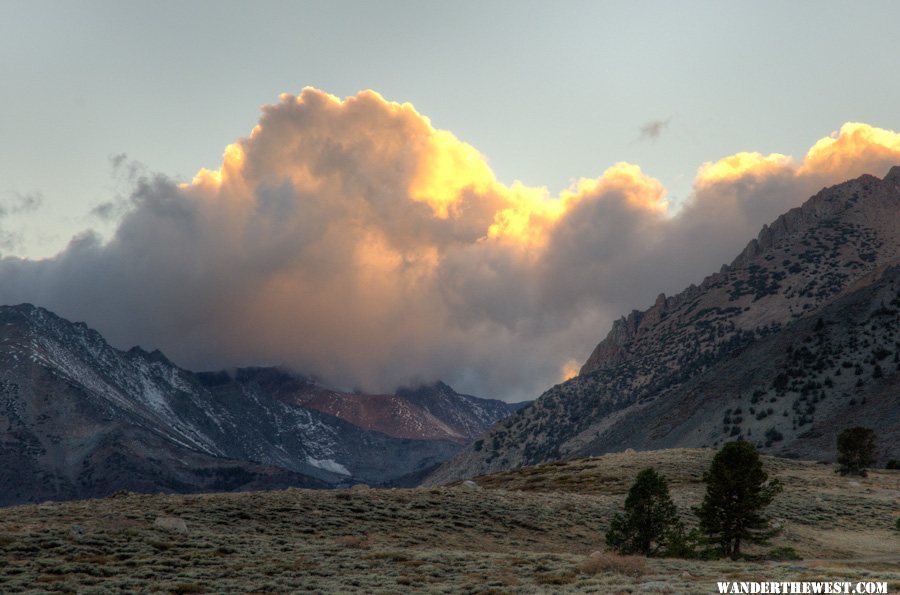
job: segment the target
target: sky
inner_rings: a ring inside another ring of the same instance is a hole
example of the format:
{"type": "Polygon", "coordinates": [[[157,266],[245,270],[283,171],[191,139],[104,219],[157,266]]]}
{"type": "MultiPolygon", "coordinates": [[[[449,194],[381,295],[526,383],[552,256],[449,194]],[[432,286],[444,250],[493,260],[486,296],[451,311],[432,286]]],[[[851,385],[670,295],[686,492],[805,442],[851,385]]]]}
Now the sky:
{"type": "Polygon", "coordinates": [[[252,364],[284,364],[339,387],[386,391],[402,384],[443,379],[461,390],[504,399],[532,398],[578,368],[617,317],[696,282],[733,258],[761,226],[823,187],[866,172],[881,176],[898,157],[900,79],[894,73],[900,42],[893,29],[900,7],[894,2],[220,2],[0,2],[0,302],[30,301],[94,326],[119,347],[161,348],[180,365],[203,369],[252,364]]]}

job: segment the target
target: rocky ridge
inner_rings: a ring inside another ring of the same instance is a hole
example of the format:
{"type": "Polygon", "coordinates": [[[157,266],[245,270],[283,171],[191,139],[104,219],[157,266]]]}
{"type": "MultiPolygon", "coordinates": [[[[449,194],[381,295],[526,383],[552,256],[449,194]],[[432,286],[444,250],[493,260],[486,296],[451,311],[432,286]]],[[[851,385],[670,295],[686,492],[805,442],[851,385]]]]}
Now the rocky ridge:
{"type": "Polygon", "coordinates": [[[501,401],[460,394],[442,382],[410,388],[401,388],[394,394],[374,394],[348,393],[320,386],[309,380],[274,368],[247,368],[236,371],[238,382],[257,382],[276,399],[285,403],[319,411],[339,418],[365,429],[380,432],[393,437],[422,440],[442,439],[466,444],[499,420],[522,407],[525,404],[509,404],[501,401]]]}

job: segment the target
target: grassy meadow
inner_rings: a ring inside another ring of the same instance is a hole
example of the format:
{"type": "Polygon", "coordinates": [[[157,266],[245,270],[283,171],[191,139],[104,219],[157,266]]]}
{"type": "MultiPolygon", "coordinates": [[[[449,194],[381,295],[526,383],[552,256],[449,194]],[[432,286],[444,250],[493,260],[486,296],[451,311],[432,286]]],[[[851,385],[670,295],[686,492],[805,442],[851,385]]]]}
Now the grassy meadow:
{"type": "Polygon", "coordinates": [[[700,503],[705,488],[701,478],[714,450],[682,449],[642,453],[624,453],[534,467],[477,478],[479,489],[458,485],[426,489],[287,490],[274,492],[189,495],[117,494],[104,499],[0,508],[0,593],[226,593],[349,593],[544,593],[567,592],[626,593],[713,593],[716,580],[887,580],[890,592],[900,591],[900,532],[894,527],[900,512],[900,471],[875,470],[866,478],[838,476],[831,465],[763,457],[767,471],[786,485],[768,512],[783,529],[769,546],[748,550],[759,559],[739,562],[639,558],[589,554],[604,550],[604,534],[613,513],[620,509],[636,472],[650,465],[668,477],[673,497],[687,525],[696,524],[689,507],[700,503]],[[792,547],[801,560],[766,560],[767,551],[792,547]]]}

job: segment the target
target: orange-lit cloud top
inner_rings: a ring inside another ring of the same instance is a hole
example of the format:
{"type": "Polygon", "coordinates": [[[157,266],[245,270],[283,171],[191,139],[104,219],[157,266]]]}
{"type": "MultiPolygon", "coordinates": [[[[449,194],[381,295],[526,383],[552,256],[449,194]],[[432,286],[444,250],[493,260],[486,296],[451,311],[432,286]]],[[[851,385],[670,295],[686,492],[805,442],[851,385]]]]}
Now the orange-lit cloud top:
{"type": "Polygon", "coordinates": [[[897,156],[900,152],[900,135],[892,131],[870,126],[862,123],[848,122],[843,125],[839,131],[819,140],[808,152],[798,173],[812,175],[820,175],[825,172],[831,175],[847,178],[865,173],[862,168],[875,166],[877,173],[887,165],[897,165],[897,156]]]}
{"type": "Polygon", "coordinates": [[[742,178],[750,176],[770,176],[792,168],[792,161],[788,156],[775,153],[768,155],[764,155],[754,152],[741,152],[713,162],[708,162],[702,165],[697,174],[695,182],[697,186],[702,186],[720,183],[730,183],[742,178]]]}
{"type": "Polygon", "coordinates": [[[190,183],[178,185],[160,177],[141,180],[113,239],[105,244],[89,235],[79,237],[54,260],[0,260],[0,300],[9,303],[33,301],[96,327],[118,345],[158,347],[184,365],[197,368],[273,363],[284,364],[344,386],[387,391],[402,383],[443,379],[458,388],[490,396],[530,398],[575,371],[617,315],[651,303],[659,291],[676,292],[732,259],[761,226],[823,187],[866,172],[881,175],[900,160],[900,134],[861,124],[849,124],[815,144],[798,162],[781,154],[739,153],[699,167],[692,194],[678,212],[669,212],[664,185],[632,163],[615,163],[595,178],[583,178],[556,194],[545,188],[499,182],[482,154],[447,131],[437,129],[410,104],[390,102],[371,90],[343,99],[309,88],[267,106],[250,134],[227,147],[219,170],[200,170],[190,183]]]}
{"type": "Polygon", "coordinates": [[[428,119],[418,113],[412,105],[389,102],[371,90],[343,100],[309,87],[298,96],[282,94],[281,103],[264,107],[264,117],[249,137],[227,147],[220,170],[201,170],[186,188],[232,194],[238,184],[245,190],[272,176],[291,181],[295,189],[320,191],[340,182],[345,199],[356,197],[369,207],[382,208],[377,202],[405,203],[412,208],[417,202],[429,206],[428,219],[466,223],[461,227],[448,222],[447,226],[473,233],[477,225],[480,237],[518,241],[529,246],[541,246],[550,227],[580,201],[612,194],[633,208],[662,213],[666,212],[665,190],[659,182],[643,174],[638,166],[619,162],[594,179],[583,179],[553,198],[545,188],[532,188],[515,181],[510,187],[498,182],[486,161],[477,150],[447,131],[434,129],[428,119]]]}
{"type": "Polygon", "coordinates": [[[827,183],[834,183],[866,173],[883,174],[885,169],[897,163],[897,158],[900,153],[900,133],[860,123],[849,122],[841,126],[840,130],[815,142],[798,165],[788,156],[776,153],[765,155],[754,152],[741,152],[701,166],[695,182],[698,187],[722,182],[731,183],[737,180],[751,178],[764,179],[784,175],[820,179],[827,183]]]}

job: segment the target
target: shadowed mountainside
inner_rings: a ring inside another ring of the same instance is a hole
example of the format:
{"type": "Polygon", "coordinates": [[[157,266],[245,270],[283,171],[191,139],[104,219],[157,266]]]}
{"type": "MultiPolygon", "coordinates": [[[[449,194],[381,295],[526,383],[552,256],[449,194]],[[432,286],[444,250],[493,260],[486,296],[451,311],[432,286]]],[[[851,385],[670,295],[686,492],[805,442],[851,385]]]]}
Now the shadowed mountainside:
{"type": "MultiPolygon", "coordinates": [[[[149,353],[137,347],[125,352],[110,347],[98,333],[79,323],[73,324],[41,308],[25,304],[0,308],[0,504],[104,495],[116,490],[191,492],[292,486],[325,487],[362,482],[379,484],[425,472],[458,451],[465,435],[422,431],[415,436],[377,431],[291,400],[298,390],[326,392],[304,377],[274,368],[240,369],[233,373],[194,373],[178,368],[157,351],[149,353]]],[[[459,415],[484,429],[511,410],[492,402],[458,395],[459,415]]],[[[442,420],[427,414],[449,429],[455,419],[442,420]]],[[[427,412],[424,406],[409,404],[423,417],[427,412]]],[[[367,395],[351,395],[363,401],[367,395]]]]}

